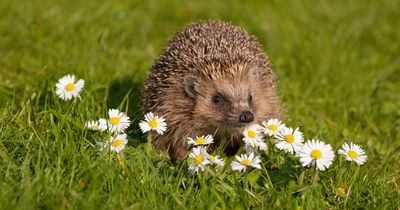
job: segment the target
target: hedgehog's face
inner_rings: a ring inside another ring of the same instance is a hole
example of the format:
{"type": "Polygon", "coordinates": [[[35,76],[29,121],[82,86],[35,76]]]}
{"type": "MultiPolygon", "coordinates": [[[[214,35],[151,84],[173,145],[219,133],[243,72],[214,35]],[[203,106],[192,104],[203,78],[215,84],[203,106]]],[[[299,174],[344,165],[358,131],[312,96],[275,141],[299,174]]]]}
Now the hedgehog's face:
{"type": "Polygon", "coordinates": [[[268,102],[265,96],[266,91],[263,87],[261,82],[258,77],[247,71],[237,75],[215,78],[201,78],[190,76],[185,78],[185,89],[189,96],[196,100],[193,113],[196,120],[200,120],[214,127],[228,127],[237,129],[241,129],[250,124],[259,123],[266,118],[265,110],[268,109],[268,102]]]}

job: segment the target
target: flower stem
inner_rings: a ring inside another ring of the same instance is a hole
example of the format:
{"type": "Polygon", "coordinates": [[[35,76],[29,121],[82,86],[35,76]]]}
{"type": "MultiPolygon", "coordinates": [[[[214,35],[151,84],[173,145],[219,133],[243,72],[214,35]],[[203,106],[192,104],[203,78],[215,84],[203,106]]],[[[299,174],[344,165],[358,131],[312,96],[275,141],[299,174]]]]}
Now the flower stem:
{"type": "MultiPolygon", "coordinates": [[[[351,183],[348,189],[346,197],[344,202],[344,206],[348,205],[347,204],[348,198],[351,192],[353,186],[358,176],[360,171],[360,167],[357,167],[355,170],[351,179],[351,183]]],[[[350,166],[350,163],[349,164],[350,166]]]]}
{"type": "Polygon", "coordinates": [[[152,145],[152,137],[150,132],[149,131],[148,136],[146,148],[148,154],[150,154],[153,148],[152,145]]]}
{"type": "Polygon", "coordinates": [[[317,170],[316,166],[314,169],[314,175],[312,181],[313,185],[316,185],[318,183],[319,179],[319,170],[317,170]]]}
{"type": "Polygon", "coordinates": [[[117,153],[117,157],[119,164],[123,170],[123,173],[126,174],[126,166],[124,161],[122,151],[121,153],[117,153]]]}
{"type": "Polygon", "coordinates": [[[264,166],[262,166],[264,172],[265,172],[268,183],[270,188],[273,188],[273,184],[271,180],[268,172],[264,166]]]}

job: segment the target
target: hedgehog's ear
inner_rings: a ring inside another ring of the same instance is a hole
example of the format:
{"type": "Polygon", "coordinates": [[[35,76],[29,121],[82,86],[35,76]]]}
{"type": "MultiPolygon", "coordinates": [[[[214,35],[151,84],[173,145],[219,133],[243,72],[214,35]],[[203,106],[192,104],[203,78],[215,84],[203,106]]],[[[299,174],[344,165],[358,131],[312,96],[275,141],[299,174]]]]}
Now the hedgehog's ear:
{"type": "Polygon", "coordinates": [[[189,97],[194,98],[196,98],[196,89],[195,87],[198,82],[199,79],[198,76],[191,74],[189,74],[185,76],[184,81],[184,87],[185,91],[189,97]]]}

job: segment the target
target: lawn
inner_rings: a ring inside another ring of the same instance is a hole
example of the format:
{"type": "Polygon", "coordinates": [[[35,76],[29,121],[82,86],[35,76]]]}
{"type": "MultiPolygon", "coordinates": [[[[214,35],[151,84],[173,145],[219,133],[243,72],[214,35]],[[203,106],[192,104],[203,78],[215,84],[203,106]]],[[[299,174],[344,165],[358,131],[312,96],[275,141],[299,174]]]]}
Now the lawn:
{"type": "Polygon", "coordinates": [[[400,203],[400,62],[400,1],[298,1],[294,0],[270,1],[62,1],[39,0],[22,1],[0,0],[0,209],[237,209],[253,207],[271,209],[399,209],[400,203]],[[146,136],[141,134],[137,123],[144,117],[138,112],[142,85],[151,65],[171,37],[186,24],[193,21],[210,19],[225,20],[242,27],[258,38],[273,64],[285,113],[284,120],[286,124],[300,128],[307,139],[319,138],[330,144],[336,150],[345,142],[353,142],[362,146],[369,157],[365,165],[358,166],[337,155],[331,167],[315,176],[313,170],[301,167],[296,157],[277,151],[272,144],[267,153],[263,155],[263,170],[251,170],[245,174],[232,171],[229,165],[221,169],[212,169],[191,177],[187,172],[187,162],[171,163],[166,154],[146,150],[146,136]],[[128,113],[132,123],[127,132],[129,143],[118,160],[115,155],[101,153],[95,143],[101,135],[87,130],[84,126],[86,121],[105,116],[109,108],[117,108],[128,113]],[[73,74],[87,82],[79,100],[62,101],[55,94],[55,85],[58,79],[67,74],[73,74]]]}

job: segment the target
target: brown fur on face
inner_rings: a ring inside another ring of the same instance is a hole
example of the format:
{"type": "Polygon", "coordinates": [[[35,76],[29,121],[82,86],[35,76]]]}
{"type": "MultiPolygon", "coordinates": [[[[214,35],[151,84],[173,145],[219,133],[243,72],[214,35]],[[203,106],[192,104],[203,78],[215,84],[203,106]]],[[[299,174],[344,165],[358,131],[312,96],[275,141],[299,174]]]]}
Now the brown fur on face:
{"type": "MultiPolygon", "coordinates": [[[[214,127],[225,127],[233,130],[237,129],[241,130],[250,123],[244,123],[239,120],[240,116],[243,112],[248,111],[254,115],[254,119],[252,123],[260,123],[266,120],[272,113],[276,112],[277,107],[274,107],[269,100],[274,94],[274,89],[264,87],[263,79],[260,76],[258,67],[239,65],[231,67],[234,70],[228,70],[219,77],[213,77],[199,78],[195,85],[197,90],[194,94],[195,105],[193,113],[195,119],[201,124],[207,124],[214,127]],[[216,104],[212,99],[217,95],[221,100],[216,104]]],[[[214,69],[217,71],[222,71],[224,70],[214,69]]]]}
{"type": "Polygon", "coordinates": [[[164,135],[154,135],[153,142],[157,149],[168,149],[172,160],[185,156],[187,148],[187,138],[209,134],[213,134],[217,145],[225,137],[234,148],[241,145],[241,133],[247,125],[261,122],[270,118],[280,118],[280,105],[276,90],[276,85],[270,63],[256,40],[240,28],[221,22],[201,22],[190,25],[180,32],[170,41],[165,50],[152,67],[152,71],[145,83],[145,88],[142,101],[142,109],[144,113],[150,112],[165,117],[168,127],[164,135]],[[245,111],[252,112],[254,120],[248,123],[240,122],[240,116],[245,111]]]}

